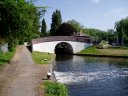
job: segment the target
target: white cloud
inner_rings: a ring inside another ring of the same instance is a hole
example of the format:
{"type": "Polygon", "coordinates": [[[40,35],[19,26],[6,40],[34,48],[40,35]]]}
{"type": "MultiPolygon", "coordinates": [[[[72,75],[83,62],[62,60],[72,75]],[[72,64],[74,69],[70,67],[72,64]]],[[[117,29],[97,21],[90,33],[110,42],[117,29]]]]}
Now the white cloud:
{"type": "Polygon", "coordinates": [[[100,3],[102,1],[100,0],[91,0],[93,4],[94,3],[100,3]]]}

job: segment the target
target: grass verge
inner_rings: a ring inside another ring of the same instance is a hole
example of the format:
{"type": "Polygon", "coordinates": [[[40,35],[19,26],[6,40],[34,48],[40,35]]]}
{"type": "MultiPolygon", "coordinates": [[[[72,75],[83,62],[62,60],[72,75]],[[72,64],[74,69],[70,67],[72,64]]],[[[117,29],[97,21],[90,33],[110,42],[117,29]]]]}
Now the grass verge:
{"type": "Polygon", "coordinates": [[[42,85],[44,88],[46,95],[44,96],[68,96],[68,93],[67,88],[64,84],[51,81],[44,81],[44,84],[42,85]]]}
{"type": "Polygon", "coordinates": [[[9,62],[14,55],[15,52],[4,52],[6,53],[0,52],[0,66],[1,66],[9,62]]]}
{"type": "Polygon", "coordinates": [[[85,49],[78,53],[79,54],[86,54],[99,55],[113,56],[123,56],[128,57],[128,48],[113,48],[103,49],[99,49],[94,46],[92,46],[90,47],[85,49]]]}
{"type": "Polygon", "coordinates": [[[101,54],[96,50],[98,49],[94,46],[90,46],[92,47],[89,47],[79,52],[78,54],[101,54]]]}
{"type": "Polygon", "coordinates": [[[35,63],[38,64],[48,64],[54,60],[55,56],[55,54],[48,53],[40,52],[32,52],[32,57],[35,63]],[[45,61],[45,59],[46,59],[46,60],[45,61]]]}

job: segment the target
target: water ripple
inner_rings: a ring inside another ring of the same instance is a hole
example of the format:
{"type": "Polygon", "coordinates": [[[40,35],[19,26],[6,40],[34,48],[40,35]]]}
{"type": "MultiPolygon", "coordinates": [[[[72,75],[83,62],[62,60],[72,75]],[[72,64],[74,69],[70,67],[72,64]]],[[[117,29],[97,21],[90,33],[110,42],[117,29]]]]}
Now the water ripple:
{"type": "Polygon", "coordinates": [[[122,77],[128,76],[128,70],[123,70],[125,71],[121,70],[123,71],[119,70],[121,71],[117,70],[113,70],[109,71],[105,71],[91,72],[86,73],[84,72],[76,72],[78,73],[72,72],[60,72],[54,71],[55,76],[58,82],[64,83],[67,84],[73,83],[86,82],[90,82],[94,80],[100,80],[100,82],[105,80],[113,78],[122,77]]]}

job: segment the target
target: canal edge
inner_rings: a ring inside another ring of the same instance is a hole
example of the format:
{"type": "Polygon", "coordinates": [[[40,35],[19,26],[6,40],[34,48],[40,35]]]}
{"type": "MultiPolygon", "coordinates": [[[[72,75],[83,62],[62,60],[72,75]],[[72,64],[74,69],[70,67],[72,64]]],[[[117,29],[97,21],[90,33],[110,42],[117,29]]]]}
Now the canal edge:
{"type": "Polygon", "coordinates": [[[102,57],[115,58],[121,58],[128,59],[128,56],[120,56],[108,55],[103,55],[91,54],[72,54],[75,55],[80,56],[84,56],[97,57],[102,57]]]}

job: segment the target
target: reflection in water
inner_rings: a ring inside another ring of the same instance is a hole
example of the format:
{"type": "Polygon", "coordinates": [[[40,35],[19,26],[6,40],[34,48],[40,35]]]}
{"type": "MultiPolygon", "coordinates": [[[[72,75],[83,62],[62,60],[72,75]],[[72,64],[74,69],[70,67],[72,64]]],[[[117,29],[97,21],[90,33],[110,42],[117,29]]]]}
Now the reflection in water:
{"type": "Polygon", "coordinates": [[[71,60],[73,57],[73,55],[65,54],[56,54],[56,61],[62,61],[71,60]]]}
{"type": "Polygon", "coordinates": [[[69,96],[127,96],[128,92],[128,60],[126,59],[107,58],[93,57],[86,57],[74,56],[70,59],[67,59],[67,61],[64,57],[68,58],[67,57],[69,56],[64,56],[62,57],[56,58],[56,63],[54,69],[54,71],[57,81],[66,84],[69,88],[69,96]],[[65,60],[62,60],[63,59],[65,60]]]}

